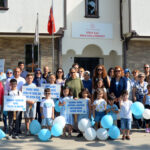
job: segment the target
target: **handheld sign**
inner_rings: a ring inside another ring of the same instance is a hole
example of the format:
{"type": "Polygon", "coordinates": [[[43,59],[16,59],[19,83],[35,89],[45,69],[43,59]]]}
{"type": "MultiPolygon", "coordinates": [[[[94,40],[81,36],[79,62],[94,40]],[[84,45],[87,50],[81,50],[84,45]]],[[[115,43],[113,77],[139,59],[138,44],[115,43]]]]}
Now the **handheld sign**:
{"type": "Polygon", "coordinates": [[[73,99],[71,100],[66,100],[66,103],[65,108],[68,114],[86,114],[87,112],[87,106],[88,100],[82,99],[75,100],[73,99]]]}
{"type": "Polygon", "coordinates": [[[22,90],[22,94],[25,96],[27,100],[34,101],[40,101],[41,100],[43,96],[44,90],[43,88],[39,87],[32,88],[27,86],[23,86],[22,90]]]}
{"type": "Polygon", "coordinates": [[[4,69],[5,59],[0,59],[0,72],[4,72],[4,69]]]}
{"type": "Polygon", "coordinates": [[[24,96],[4,96],[4,111],[26,111],[26,97],[24,96]]]}
{"type": "Polygon", "coordinates": [[[42,84],[42,86],[45,90],[45,88],[50,88],[51,92],[51,98],[60,98],[60,96],[61,86],[58,84],[42,84]]]}

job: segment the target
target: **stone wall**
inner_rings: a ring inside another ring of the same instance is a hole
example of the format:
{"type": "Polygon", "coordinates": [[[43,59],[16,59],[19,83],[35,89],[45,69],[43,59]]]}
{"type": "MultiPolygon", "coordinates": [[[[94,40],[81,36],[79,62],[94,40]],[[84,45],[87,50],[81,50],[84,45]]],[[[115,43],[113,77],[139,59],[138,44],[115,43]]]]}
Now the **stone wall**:
{"type": "Polygon", "coordinates": [[[150,64],[150,41],[146,40],[131,40],[128,45],[127,56],[127,67],[131,69],[131,70],[136,69],[140,69],[138,70],[143,71],[143,65],[146,63],[150,64]]]}
{"type": "MultiPolygon", "coordinates": [[[[25,44],[32,44],[34,40],[33,38],[13,37],[1,37],[0,40],[0,59],[5,59],[5,70],[9,68],[13,68],[12,69],[16,67],[18,63],[18,61],[22,61],[25,62],[25,44]]],[[[41,38],[40,41],[40,62],[42,70],[45,65],[49,66],[50,70],[52,70],[52,40],[47,38],[41,38]]],[[[58,66],[58,50],[55,49],[55,63],[56,69],[58,66]]],[[[55,41],[56,43],[56,40],[55,41]]]]}

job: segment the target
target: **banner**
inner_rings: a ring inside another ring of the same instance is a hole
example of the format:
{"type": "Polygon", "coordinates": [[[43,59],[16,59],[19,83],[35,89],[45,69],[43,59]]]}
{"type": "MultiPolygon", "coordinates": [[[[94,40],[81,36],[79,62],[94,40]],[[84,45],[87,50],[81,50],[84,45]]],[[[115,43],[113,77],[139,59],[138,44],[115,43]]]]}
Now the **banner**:
{"type": "Polygon", "coordinates": [[[0,59],[0,72],[4,72],[4,69],[5,59],[0,59]]]}
{"type": "Polygon", "coordinates": [[[45,88],[50,88],[51,92],[51,98],[60,98],[60,96],[61,86],[58,84],[42,84],[42,86],[45,90],[45,88]]]}
{"type": "Polygon", "coordinates": [[[26,111],[26,97],[24,96],[4,96],[4,111],[26,111]]]}
{"type": "Polygon", "coordinates": [[[23,96],[25,96],[27,100],[36,101],[41,101],[42,97],[43,97],[44,89],[41,87],[32,88],[27,86],[23,86],[22,91],[23,96]]]}
{"type": "Polygon", "coordinates": [[[66,100],[65,110],[66,110],[68,114],[86,114],[87,112],[87,100],[83,99],[79,99],[77,100],[71,99],[73,100],[66,100]]]}

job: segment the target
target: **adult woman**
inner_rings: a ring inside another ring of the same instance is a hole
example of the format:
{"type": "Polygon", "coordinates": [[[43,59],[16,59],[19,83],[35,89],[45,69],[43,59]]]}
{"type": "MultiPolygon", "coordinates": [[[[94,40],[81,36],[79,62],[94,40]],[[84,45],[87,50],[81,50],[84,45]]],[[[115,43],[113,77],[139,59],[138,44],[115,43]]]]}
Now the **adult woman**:
{"type": "MultiPolygon", "coordinates": [[[[37,68],[35,71],[35,75],[33,83],[35,83],[37,87],[41,87],[43,85],[41,84],[47,83],[45,79],[43,78],[42,77],[42,73],[40,68],[37,68]]],[[[38,120],[41,124],[42,119],[41,121],[40,105],[40,102],[37,102],[37,112],[36,119],[38,116],[38,120]]]]}
{"type": "Polygon", "coordinates": [[[83,84],[80,78],[77,77],[75,68],[71,68],[69,72],[70,74],[70,78],[66,80],[66,81],[65,85],[70,88],[73,93],[73,97],[76,98],[80,97],[79,96],[79,94],[84,87],[83,88],[83,84]]]}
{"type": "Polygon", "coordinates": [[[83,67],[80,67],[79,70],[79,77],[82,81],[84,78],[84,73],[85,71],[83,67]]]}
{"type": "Polygon", "coordinates": [[[97,82],[99,79],[103,79],[104,86],[105,88],[109,88],[110,86],[110,81],[108,76],[107,75],[106,69],[105,69],[104,65],[97,65],[94,70],[93,78],[92,83],[92,87],[95,89],[97,82]]]}
{"type": "MultiPolygon", "coordinates": [[[[147,87],[148,83],[144,81],[145,77],[145,74],[143,73],[139,73],[138,77],[139,79],[138,83],[137,81],[133,88],[133,99],[134,103],[136,101],[138,101],[142,103],[143,101],[144,95],[146,95],[148,91],[147,92],[147,87]]],[[[144,125],[141,120],[142,119],[136,119],[134,118],[135,121],[137,125],[137,128],[140,128],[140,126],[144,125]]]]}
{"type": "Polygon", "coordinates": [[[139,80],[135,85],[133,89],[133,101],[137,101],[142,102],[144,97],[145,94],[146,96],[147,92],[147,85],[148,83],[144,81],[145,77],[145,74],[143,73],[139,73],[138,78],[139,76],[139,80]]]}
{"type": "Polygon", "coordinates": [[[111,67],[111,69],[110,67],[107,73],[110,81],[111,81],[112,78],[114,78],[114,68],[111,67]]]}
{"type": "Polygon", "coordinates": [[[56,84],[61,84],[59,85],[64,86],[65,82],[64,77],[64,72],[62,68],[58,68],[56,72],[56,84]]]}
{"type": "Polygon", "coordinates": [[[116,66],[114,72],[115,70],[115,73],[114,78],[112,78],[110,86],[109,92],[114,94],[116,97],[116,101],[117,99],[116,103],[118,106],[119,108],[119,101],[122,91],[127,90],[127,82],[125,78],[124,77],[124,73],[123,69],[119,66],[116,66]]]}
{"type": "Polygon", "coordinates": [[[133,78],[131,80],[132,87],[134,87],[134,86],[138,81],[139,77],[138,79],[139,71],[140,70],[134,69],[132,72],[133,78]]]}

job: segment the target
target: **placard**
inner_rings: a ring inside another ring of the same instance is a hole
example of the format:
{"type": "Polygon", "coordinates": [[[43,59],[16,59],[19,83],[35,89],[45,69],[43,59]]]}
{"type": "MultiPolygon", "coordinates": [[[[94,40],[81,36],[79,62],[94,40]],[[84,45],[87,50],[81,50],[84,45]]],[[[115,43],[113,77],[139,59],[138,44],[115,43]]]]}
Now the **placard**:
{"type": "Polygon", "coordinates": [[[4,69],[5,59],[0,59],[0,72],[4,72],[4,69]]]}
{"type": "Polygon", "coordinates": [[[45,90],[45,88],[50,88],[51,92],[51,98],[60,98],[60,96],[61,86],[58,84],[42,84],[42,86],[45,90]]]}
{"type": "Polygon", "coordinates": [[[4,111],[26,111],[26,97],[24,96],[4,96],[4,111]]]}
{"type": "Polygon", "coordinates": [[[26,86],[23,86],[22,88],[22,92],[23,96],[25,96],[27,100],[34,101],[41,101],[42,97],[43,97],[44,89],[41,87],[36,87],[34,88],[26,86]]]}
{"type": "Polygon", "coordinates": [[[86,114],[87,112],[87,100],[83,99],[80,99],[76,100],[72,99],[70,100],[66,100],[65,110],[66,110],[68,114],[86,114]]]}

